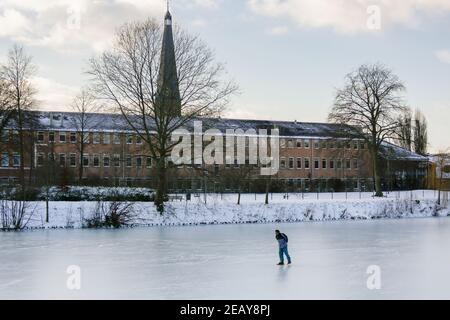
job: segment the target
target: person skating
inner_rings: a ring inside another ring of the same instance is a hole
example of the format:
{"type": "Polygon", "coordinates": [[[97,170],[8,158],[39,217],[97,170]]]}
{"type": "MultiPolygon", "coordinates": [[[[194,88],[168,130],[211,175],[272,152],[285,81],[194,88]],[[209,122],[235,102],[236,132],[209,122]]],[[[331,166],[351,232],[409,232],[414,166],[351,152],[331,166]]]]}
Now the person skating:
{"type": "Polygon", "coordinates": [[[284,256],[286,256],[289,265],[292,263],[291,258],[288,252],[288,238],[286,234],[282,233],[278,230],[275,231],[276,237],[277,242],[278,240],[279,247],[279,251],[280,263],[277,265],[284,265],[284,256]]]}

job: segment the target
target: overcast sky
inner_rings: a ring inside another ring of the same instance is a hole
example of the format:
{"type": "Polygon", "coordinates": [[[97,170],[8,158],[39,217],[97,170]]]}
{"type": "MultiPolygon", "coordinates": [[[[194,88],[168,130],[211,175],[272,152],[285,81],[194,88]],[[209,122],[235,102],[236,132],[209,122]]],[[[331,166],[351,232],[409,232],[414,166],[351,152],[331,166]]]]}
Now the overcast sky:
{"type": "MultiPolygon", "coordinates": [[[[234,99],[227,115],[231,117],[322,122],[326,120],[336,88],[341,86],[345,75],[364,63],[380,62],[390,67],[405,83],[407,90],[405,98],[411,107],[422,109],[429,121],[432,151],[450,146],[450,0],[225,0],[173,0],[171,5],[175,23],[202,37],[215,50],[218,61],[225,62],[229,73],[240,86],[242,94],[234,99]],[[379,7],[381,20],[377,20],[379,7]]],[[[6,53],[13,43],[22,43],[38,67],[35,83],[38,88],[42,109],[64,109],[86,79],[83,74],[88,59],[108,47],[116,27],[127,21],[154,17],[163,20],[166,0],[0,0],[0,60],[4,60],[6,53]]]]}

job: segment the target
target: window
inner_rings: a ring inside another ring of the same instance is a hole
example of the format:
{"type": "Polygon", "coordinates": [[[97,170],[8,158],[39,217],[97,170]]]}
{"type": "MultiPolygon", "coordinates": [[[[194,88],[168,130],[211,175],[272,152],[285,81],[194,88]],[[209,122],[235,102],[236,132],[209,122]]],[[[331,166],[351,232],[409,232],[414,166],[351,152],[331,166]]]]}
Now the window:
{"type": "Polygon", "coordinates": [[[290,148],[294,148],[294,143],[292,139],[288,139],[287,142],[287,147],[290,148]]]}
{"type": "Polygon", "coordinates": [[[353,159],[353,169],[357,170],[359,166],[358,161],[358,159],[353,159]]]}
{"type": "Polygon", "coordinates": [[[60,132],[59,135],[59,142],[63,144],[66,143],[66,133],[64,132],[60,132]]]}
{"type": "Polygon", "coordinates": [[[119,144],[121,143],[120,138],[120,134],[118,133],[114,133],[113,136],[113,140],[114,144],[119,144]]]}
{"type": "Polygon", "coordinates": [[[55,157],[54,153],[48,153],[48,157],[49,161],[53,162],[54,160],[55,162],[55,157]]]}
{"type": "Polygon", "coordinates": [[[93,157],[93,166],[96,167],[100,167],[100,156],[98,154],[94,154],[93,157]]]}
{"type": "Polygon", "coordinates": [[[142,158],[143,157],[139,156],[137,157],[136,158],[136,167],[141,168],[142,166],[142,158]]]}
{"type": "Polygon", "coordinates": [[[151,157],[147,157],[146,160],[146,164],[147,168],[151,168],[152,166],[152,159],[151,157]]]}
{"type": "Polygon", "coordinates": [[[341,169],[342,167],[342,159],[341,161],[340,159],[336,161],[336,167],[337,169],[341,169]]]}
{"type": "Polygon", "coordinates": [[[59,164],[61,167],[65,167],[66,163],[66,155],[62,153],[60,154],[59,155],[59,164]]]}
{"type": "Polygon", "coordinates": [[[108,154],[104,154],[103,157],[103,166],[106,167],[110,167],[110,156],[108,154]]]}
{"type": "Polygon", "coordinates": [[[1,158],[1,167],[9,167],[9,154],[7,153],[2,153],[1,158]]]}
{"type": "Polygon", "coordinates": [[[83,135],[83,143],[85,144],[89,144],[90,142],[90,136],[89,132],[84,132],[83,135]]]}
{"type": "Polygon", "coordinates": [[[315,149],[319,149],[320,145],[319,146],[319,142],[320,141],[316,140],[314,142],[314,147],[315,149]]]}
{"type": "Polygon", "coordinates": [[[347,141],[346,146],[347,149],[351,149],[351,144],[352,143],[348,142],[347,141]]]}
{"type": "Polygon", "coordinates": [[[38,153],[37,156],[36,162],[38,167],[42,167],[44,164],[44,154],[42,153],[38,153]]]}
{"type": "Polygon", "coordinates": [[[335,167],[335,161],[334,160],[330,160],[329,163],[329,167],[330,169],[334,169],[335,167]]]}
{"type": "Polygon", "coordinates": [[[136,144],[142,144],[142,137],[139,135],[137,135],[136,138],[136,144]]]}
{"type": "Polygon", "coordinates": [[[284,139],[280,139],[280,148],[285,148],[286,144],[286,140],[284,139]]]}
{"type": "Polygon", "coordinates": [[[289,169],[294,169],[294,158],[289,158],[289,169]]]}
{"type": "Polygon", "coordinates": [[[14,153],[13,156],[13,166],[15,167],[19,167],[21,164],[21,158],[19,154],[18,153],[14,153]]]}
{"type": "Polygon", "coordinates": [[[9,130],[4,130],[2,133],[2,137],[1,141],[6,142],[10,141],[9,140],[9,130]]]}
{"type": "Polygon", "coordinates": [[[321,147],[322,149],[326,149],[327,147],[327,143],[324,139],[321,143],[321,147]]]}
{"type": "Polygon", "coordinates": [[[353,144],[353,147],[356,151],[358,148],[358,143],[356,140],[353,144]]]}
{"type": "Polygon", "coordinates": [[[130,155],[126,155],[126,167],[132,167],[132,156],[130,155]]]}
{"type": "Polygon", "coordinates": [[[302,140],[301,139],[297,139],[296,142],[297,149],[298,148],[302,148],[302,140]]]}
{"type": "Polygon", "coordinates": [[[71,132],[70,135],[70,143],[75,144],[77,141],[77,133],[75,132],[71,132]]]}
{"type": "Polygon", "coordinates": [[[55,133],[53,132],[49,132],[49,143],[54,143],[55,141],[55,133]]]}
{"type": "Polygon", "coordinates": [[[286,160],[285,158],[281,158],[280,161],[280,168],[282,168],[282,169],[286,168],[286,160]]]}
{"type": "Polygon", "coordinates": [[[76,167],[76,154],[72,154],[74,153],[70,154],[69,159],[69,165],[72,167],[76,167]]]}
{"type": "Polygon", "coordinates": [[[335,149],[335,142],[334,141],[330,141],[329,144],[329,148],[331,149],[335,149]]]}
{"type": "Polygon", "coordinates": [[[121,166],[120,163],[120,156],[119,154],[115,154],[113,157],[114,166],[116,167],[120,167],[121,166]]]}
{"type": "Polygon", "coordinates": [[[314,158],[314,169],[318,170],[320,167],[320,160],[316,158],[315,160],[314,158]]]}
{"type": "Polygon", "coordinates": [[[94,132],[93,135],[93,144],[100,144],[101,140],[100,137],[100,133],[96,132],[94,132]]]}
{"type": "Polygon", "coordinates": [[[37,142],[39,143],[43,143],[44,141],[44,132],[38,132],[37,135],[37,142]]]}
{"type": "Polygon", "coordinates": [[[108,144],[112,143],[110,141],[110,134],[108,133],[103,133],[103,144],[108,144]]]}
{"type": "Polygon", "coordinates": [[[306,169],[310,169],[310,159],[308,158],[304,158],[304,168],[306,169]]]}
{"type": "Polygon", "coordinates": [[[327,169],[327,159],[322,159],[322,169],[327,169]]]}
{"type": "Polygon", "coordinates": [[[302,158],[297,158],[297,169],[302,169],[302,158]]]}
{"type": "Polygon", "coordinates": [[[309,149],[310,147],[310,140],[304,140],[304,148],[309,149]]]}
{"type": "Polygon", "coordinates": [[[126,144],[133,144],[133,135],[131,134],[127,134],[126,137],[126,144]]]}
{"type": "Polygon", "coordinates": [[[89,167],[90,165],[90,159],[89,154],[85,154],[84,156],[83,154],[83,167],[89,167]]]}
{"type": "Polygon", "coordinates": [[[346,169],[351,169],[351,160],[350,159],[346,159],[346,169]]]}

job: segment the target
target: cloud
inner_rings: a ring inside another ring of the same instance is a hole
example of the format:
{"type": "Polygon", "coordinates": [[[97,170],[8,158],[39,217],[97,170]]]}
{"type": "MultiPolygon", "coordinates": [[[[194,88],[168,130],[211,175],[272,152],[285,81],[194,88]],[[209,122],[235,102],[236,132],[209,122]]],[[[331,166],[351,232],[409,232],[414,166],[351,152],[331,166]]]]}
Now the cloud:
{"type": "Polygon", "coordinates": [[[31,26],[30,26],[29,21],[21,12],[14,9],[5,9],[0,15],[0,37],[8,36],[10,34],[23,35],[31,30],[31,26]]]}
{"type": "Polygon", "coordinates": [[[421,19],[425,16],[442,14],[450,12],[450,1],[446,0],[350,0],[343,1],[328,0],[248,0],[248,6],[253,13],[270,17],[283,18],[287,18],[302,27],[309,27],[313,28],[328,27],[333,29],[340,33],[346,33],[369,32],[373,30],[368,27],[369,19],[376,19],[380,18],[381,28],[383,29],[392,25],[414,26],[419,24],[421,19]],[[374,8],[380,12],[374,12],[374,8]]]}
{"type": "Polygon", "coordinates": [[[449,64],[450,64],[450,51],[448,50],[440,50],[435,52],[435,56],[442,62],[449,64]]]}
{"type": "Polygon", "coordinates": [[[74,86],[66,85],[52,79],[43,77],[36,76],[32,80],[32,82],[37,91],[37,99],[39,104],[39,108],[43,110],[67,110],[67,106],[69,106],[75,96],[78,92],[79,88],[74,86]]]}
{"type": "Polygon", "coordinates": [[[272,28],[267,32],[271,35],[278,36],[287,34],[289,32],[289,28],[285,26],[277,26],[272,28]]]}
{"type": "Polygon", "coordinates": [[[196,19],[191,22],[191,25],[195,27],[205,27],[207,25],[207,21],[202,19],[196,19]]]}
{"type": "MultiPolygon", "coordinates": [[[[165,0],[32,0],[0,0],[0,38],[5,38],[28,45],[45,47],[64,52],[72,52],[89,48],[100,52],[111,43],[115,31],[117,27],[128,21],[145,19],[151,17],[162,19],[166,7],[165,0]]],[[[221,0],[182,0],[192,6],[215,8],[221,0]]]]}

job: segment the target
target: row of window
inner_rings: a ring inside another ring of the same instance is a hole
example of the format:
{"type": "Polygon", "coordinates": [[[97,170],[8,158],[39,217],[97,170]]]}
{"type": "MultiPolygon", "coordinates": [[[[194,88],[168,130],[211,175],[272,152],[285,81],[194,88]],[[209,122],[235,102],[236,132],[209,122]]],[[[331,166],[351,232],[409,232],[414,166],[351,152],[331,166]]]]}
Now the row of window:
{"type": "Polygon", "coordinates": [[[11,157],[10,154],[6,153],[2,153],[1,155],[0,164],[1,167],[9,167],[11,163],[11,159],[12,161],[12,166],[15,167],[19,167],[21,162],[21,159],[20,154],[16,153],[13,153],[11,157]]]}
{"type": "MultiPolygon", "coordinates": [[[[352,149],[356,150],[361,149],[367,149],[366,144],[362,141],[350,141],[328,140],[314,140],[312,144],[314,149],[352,149]]],[[[50,143],[78,143],[78,133],[74,132],[49,132],[39,131],[37,134],[37,139],[38,143],[44,143],[47,141],[50,143]]],[[[95,132],[93,133],[87,132],[83,134],[83,141],[87,144],[121,144],[121,133],[107,133],[95,132]]],[[[280,141],[280,148],[300,148],[311,149],[311,140],[307,139],[286,139],[282,138],[280,141]]],[[[143,142],[141,136],[134,134],[125,134],[125,144],[142,144],[143,142]]],[[[9,140],[9,134],[7,130],[4,130],[4,141],[9,140]]],[[[246,145],[248,146],[249,142],[246,138],[246,145]]]]}
{"type": "MultiPolygon", "coordinates": [[[[350,141],[328,140],[313,140],[313,149],[352,149],[356,150],[360,149],[362,150],[367,148],[366,144],[362,141],[350,141]]],[[[298,148],[311,149],[311,141],[308,139],[280,139],[280,148],[298,148]]]]}
{"type": "MultiPolygon", "coordinates": [[[[322,169],[345,169],[350,170],[352,169],[357,170],[359,167],[359,163],[358,159],[327,159],[313,158],[313,168],[317,170],[322,169]]],[[[280,169],[311,169],[311,158],[285,158],[281,157],[280,160],[280,169]]]]}
{"type": "MultiPolygon", "coordinates": [[[[46,139],[50,143],[55,143],[57,142],[61,144],[68,143],[77,143],[79,134],[75,132],[41,132],[41,131],[37,133],[37,143],[45,143],[46,139]]],[[[114,144],[121,144],[121,133],[105,133],[97,132],[91,133],[87,132],[82,135],[83,137],[83,142],[86,144],[105,144],[105,145],[113,143],[114,144]]],[[[141,136],[133,134],[125,134],[125,143],[128,144],[134,144],[134,143],[139,145],[143,143],[141,136]]]]}
{"type": "MultiPolygon", "coordinates": [[[[130,168],[134,166],[141,169],[144,165],[148,168],[151,168],[153,164],[151,157],[137,156],[127,155],[122,159],[120,154],[113,154],[115,155],[105,154],[101,155],[97,154],[89,155],[91,154],[86,154],[79,160],[83,162],[83,167],[116,167],[118,168],[123,166],[130,168]]],[[[49,153],[47,159],[51,161],[55,161],[59,166],[64,167],[68,166],[73,167],[77,167],[78,155],[73,153],[67,155],[64,153],[55,154],[49,153]]],[[[36,158],[37,166],[40,167],[44,166],[45,162],[45,154],[41,153],[38,153],[36,158]]]]}

